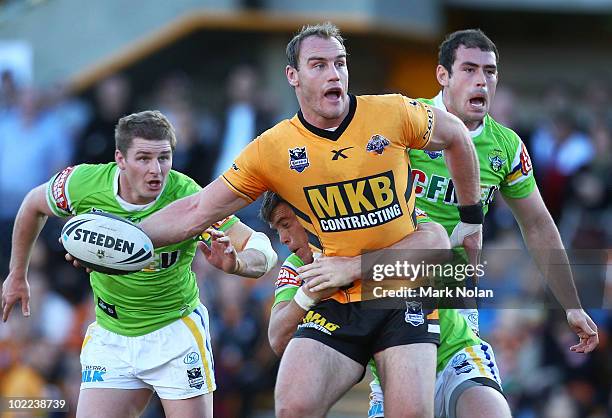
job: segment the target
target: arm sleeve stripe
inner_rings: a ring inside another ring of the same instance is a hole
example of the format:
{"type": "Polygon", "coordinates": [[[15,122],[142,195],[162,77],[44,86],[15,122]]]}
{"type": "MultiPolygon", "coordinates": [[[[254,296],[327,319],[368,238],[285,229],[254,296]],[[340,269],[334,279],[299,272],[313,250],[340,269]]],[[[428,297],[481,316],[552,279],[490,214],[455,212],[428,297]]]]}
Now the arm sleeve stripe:
{"type": "Polygon", "coordinates": [[[233,192],[240,197],[244,198],[250,202],[251,203],[255,201],[257,199],[254,199],[247,194],[243,192],[236,187],[223,175],[220,176],[222,177],[220,177],[232,191],[233,192]]]}

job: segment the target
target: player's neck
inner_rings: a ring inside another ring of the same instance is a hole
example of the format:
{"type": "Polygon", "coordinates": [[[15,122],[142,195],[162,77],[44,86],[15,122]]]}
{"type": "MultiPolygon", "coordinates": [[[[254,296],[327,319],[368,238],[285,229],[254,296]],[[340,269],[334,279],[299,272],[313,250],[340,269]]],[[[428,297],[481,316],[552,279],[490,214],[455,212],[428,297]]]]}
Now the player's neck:
{"type": "Polygon", "coordinates": [[[120,171],[119,175],[117,195],[126,202],[133,205],[146,205],[154,201],[154,198],[146,198],[138,195],[136,191],[132,188],[124,175],[120,171]]]}
{"type": "Polygon", "coordinates": [[[322,129],[326,129],[335,128],[339,127],[348,114],[350,109],[350,100],[348,96],[347,97],[345,108],[340,116],[336,118],[332,119],[326,118],[322,116],[312,109],[309,109],[305,107],[301,107],[302,114],[305,120],[311,125],[317,128],[322,129]]]}

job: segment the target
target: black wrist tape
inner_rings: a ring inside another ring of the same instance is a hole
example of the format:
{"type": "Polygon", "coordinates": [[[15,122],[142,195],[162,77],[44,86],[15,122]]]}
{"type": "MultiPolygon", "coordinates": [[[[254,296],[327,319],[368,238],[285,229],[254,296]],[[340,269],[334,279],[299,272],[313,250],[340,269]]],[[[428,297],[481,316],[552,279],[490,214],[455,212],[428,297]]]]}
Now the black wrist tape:
{"type": "Polygon", "coordinates": [[[484,220],[483,207],[482,203],[480,202],[474,205],[458,206],[459,213],[461,221],[468,224],[482,224],[484,220]]]}

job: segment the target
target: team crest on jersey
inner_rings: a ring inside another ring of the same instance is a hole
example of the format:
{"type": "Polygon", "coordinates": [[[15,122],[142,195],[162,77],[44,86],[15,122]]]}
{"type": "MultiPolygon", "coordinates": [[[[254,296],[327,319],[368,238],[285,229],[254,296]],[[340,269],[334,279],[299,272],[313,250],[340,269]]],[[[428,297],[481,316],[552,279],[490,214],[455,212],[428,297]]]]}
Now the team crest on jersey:
{"type": "Polygon", "coordinates": [[[493,171],[498,172],[501,168],[505,162],[506,160],[501,157],[502,153],[500,150],[494,150],[489,153],[488,157],[490,164],[490,165],[493,170],[493,171]]]}
{"type": "Polygon", "coordinates": [[[428,155],[431,159],[436,159],[442,156],[443,155],[442,151],[430,151],[424,150],[424,153],[428,155]]]}
{"type": "Polygon", "coordinates": [[[410,301],[410,302],[406,301],[405,321],[410,324],[414,326],[418,326],[424,324],[424,316],[421,302],[410,301]]]}
{"type": "Polygon", "coordinates": [[[189,383],[189,386],[193,388],[199,389],[203,386],[204,380],[200,367],[195,367],[195,368],[187,370],[187,375],[189,383]]]}
{"type": "Polygon", "coordinates": [[[307,154],[305,145],[304,147],[297,147],[288,150],[289,154],[289,165],[290,169],[297,171],[299,173],[303,172],[310,164],[307,154]]]}
{"type": "Polygon", "coordinates": [[[375,155],[381,155],[384,151],[386,147],[390,145],[390,141],[382,135],[376,134],[371,137],[366,146],[366,151],[374,154],[375,155]]]}

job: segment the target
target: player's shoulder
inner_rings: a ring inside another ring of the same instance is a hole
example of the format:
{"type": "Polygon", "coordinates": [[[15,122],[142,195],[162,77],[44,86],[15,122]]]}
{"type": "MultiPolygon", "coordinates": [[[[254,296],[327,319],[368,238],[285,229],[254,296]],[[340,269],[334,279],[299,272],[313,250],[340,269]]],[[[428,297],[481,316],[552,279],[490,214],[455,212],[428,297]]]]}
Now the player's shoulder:
{"type": "Polygon", "coordinates": [[[486,124],[490,133],[496,141],[513,145],[515,145],[521,142],[519,135],[513,130],[496,121],[494,118],[487,114],[486,119],[486,124]]]}
{"type": "Polygon", "coordinates": [[[298,122],[299,124],[297,115],[290,119],[285,119],[279,122],[259,135],[254,141],[259,141],[260,144],[264,144],[277,142],[279,138],[283,138],[289,133],[294,131],[297,128],[298,122]]]}
{"type": "Polygon", "coordinates": [[[397,106],[401,104],[404,99],[412,100],[400,94],[382,94],[378,95],[364,95],[356,96],[358,105],[367,106],[397,106]]]}
{"type": "Polygon", "coordinates": [[[180,172],[175,170],[171,170],[168,174],[166,182],[166,186],[168,193],[173,195],[174,197],[178,198],[193,194],[201,189],[197,182],[190,177],[180,172]]]}
{"type": "Polygon", "coordinates": [[[284,261],[282,266],[285,267],[296,269],[300,267],[305,265],[304,261],[296,254],[295,253],[291,253],[284,261]]]}
{"type": "Polygon", "coordinates": [[[80,164],[76,166],[67,168],[58,174],[59,179],[63,173],[68,173],[68,178],[70,189],[80,192],[82,194],[90,194],[112,189],[113,182],[117,171],[117,164],[113,162],[105,164],[80,164]]]}

